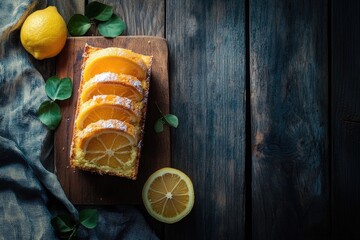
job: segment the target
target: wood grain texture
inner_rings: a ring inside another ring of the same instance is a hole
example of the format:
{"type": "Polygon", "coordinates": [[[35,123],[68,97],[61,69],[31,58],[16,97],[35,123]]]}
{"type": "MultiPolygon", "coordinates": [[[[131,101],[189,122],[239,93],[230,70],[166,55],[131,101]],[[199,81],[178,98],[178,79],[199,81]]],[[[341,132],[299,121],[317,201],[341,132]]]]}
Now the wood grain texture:
{"type": "Polygon", "coordinates": [[[54,150],[56,173],[63,188],[70,201],[75,204],[110,204],[127,203],[137,204],[142,203],[141,192],[144,183],[150,174],[163,167],[170,166],[170,139],[169,130],[167,129],[161,134],[156,134],[152,128],[156,120],[160,115],[155,105],[155,101],[164,112],[169,112],[169,95],[168,72],[167,68],[168,64],[168,51],[166,42],[164,39],[156,37],[121,37],[113,39],[106,39],[102,37],[78,37],[68,39],[66,46],[57,60],[57,76],[61,77],[70,77],[73,81],[73,94],[71,98],[61,103],[63,119],[60,124],[55,133],[54,146],[54,150]],[[136,181],[118,177],[108,176],[103,176],[73,169],[69,165],[69,158],[70,148],[74,118],[76,108],[77,96],[81,72],[82,56],[85,43],[99,47],[107,47],[111,46],[127,48],[139,53],[149,55],[153,55],[154,59],[152,67],[149,96],[145,129],[143,149],[142,148],[138,178],[136,181]]]}
{"type": "Polygon", "coordinates": [[[172,165],[188,174],[194,183],[195,195],[195,205],[190,215],[175,225],[167,226],[165,234],[168,239],[244,239],[244,169],[245,147],[245,15],[244,0],[225,1],[217,0],[187,1],[168,0],[166,4],[166,36],[170,48],[171,111],[179,117],[179,127],[172,132],[172,165]]]}
{"type": "Polygon", "coordinates": [[[308,0],[280,0],[276,1],[260,0],[251,0],[250,5],[250,69],[252,148],[252,240],[281,239],[329,239],[329,208],[328,149],[328,86],[327,1],[323,0],[316,1],[308,0]]]}
{"type": "Polygon", "coordinates": [[[64,19],[67,24],[72,15],[77,14],[84,14],[85,8],[85,0],[68,0],[64,1],[48,0],[48,5],[52,5],[56,6],[59,12],[62,16],[64,19]]]}
{"type": "MultiPolygon", "coordinates": [[[[122,0],[118,1],[110,0],[98,0],[96,1],[104,3],[113,7],[115,13],[125,22],[127,27],[125,31],[122,35],[146,35],[153,36],[164,37],[165,15],[165,0],[149,0],[145,1],[141,0],[122,0]]],[[[99,35],[97,31],[93,32],[94,35],[99,35]]]]}
{"type": "Polygon", "coordinates": [[[331,116],[332,122],[332,197],[333,240],[348,239],[359,239],[360,211],[360,105],[359,95],[360,91],[360,63],[359,59],[360,53],[360,48],[359,44],[360,40],[360,17],[359,13],[360,5],[360,1],[350,1],[332,0],[332,17],[331,21],[332,25],[331,33],[332,39],[332,44],[331,48],[332,52],[331,65],[332,80],[331,87],[332,111],[331,116]]]}

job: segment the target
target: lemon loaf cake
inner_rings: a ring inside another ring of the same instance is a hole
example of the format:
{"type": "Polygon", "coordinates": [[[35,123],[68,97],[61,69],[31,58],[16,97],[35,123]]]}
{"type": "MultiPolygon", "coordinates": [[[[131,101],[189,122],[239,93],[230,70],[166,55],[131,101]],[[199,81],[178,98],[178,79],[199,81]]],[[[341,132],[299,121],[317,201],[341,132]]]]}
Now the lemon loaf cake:
{"type": "Polygon", "coordinates": [[[152,62],[152,57],[136,53],[128,49],[112,47],[106,48],[94,47],[86,44],[84,50],[80,81],[70,154],[70,163],[72,167],[83,170],[133,179],[137,178],[138,169],[144,129],[150,82],[150,77],[152,62]]]}

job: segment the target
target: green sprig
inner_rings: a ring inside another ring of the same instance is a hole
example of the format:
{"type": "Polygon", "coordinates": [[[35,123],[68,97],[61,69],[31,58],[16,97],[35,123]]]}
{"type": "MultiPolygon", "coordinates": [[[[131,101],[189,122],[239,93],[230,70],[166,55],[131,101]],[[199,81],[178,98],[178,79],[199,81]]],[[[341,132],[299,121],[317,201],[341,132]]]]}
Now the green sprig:
{"type": "Polygon", "coordinates": [[[126,24],[117,15],[113,13],[113,8],[108,5],[95,1],[88,4],[85,9],[85,15],[79,14],[74,14],[70,19],[67,26],[70,34],[73,36],[80,36],[85,35],[90,28],[92,24],[97,24],[99,32],[102,36],[107,37],[113,38],[122,34],[122,33],[126,28],[126,24]]]}
{"type": "Polygon", "coordinates": [[[37,112],[37,115],[40,121],[44,124],[51,130],[53,130],[57,128],[62,118],[61,113],[61,109],[59,105],[54,101],[59,100],[65,100],[71,97],[72,93],[72,82],[70,78],[65,78],[61,79],[55,76],[51,76],[46,82],[45,87],[45,91],[50,100],[44,101],[40,106],[37,112]]]}
{"type": "Polygon", "coordinates": [[[88,229],[94,229],[97,225],[99,217],[99,212],[95,209],[84,209],[79,212],[79,220],[75,221],[71,219],[70,215],[64,214],[59,215],[53,218],[52,217],[51,223],[53,227],[60,237],[61,238],[69,239],[74,239],[78,230],[80,226],[82,226],[88,229]]]}
{"type": "Polygon", "coordinates": [[[177,116],[172,114],[163,114],[157,103],[155,103],[157,108],[161,115],[162,116],[158,119],[157,120],[154,125],[154,129],[156,133],[160,133],[163,132],[165,124],[171,127],[176,128],[178,127],[179,123],[177,116]]]}

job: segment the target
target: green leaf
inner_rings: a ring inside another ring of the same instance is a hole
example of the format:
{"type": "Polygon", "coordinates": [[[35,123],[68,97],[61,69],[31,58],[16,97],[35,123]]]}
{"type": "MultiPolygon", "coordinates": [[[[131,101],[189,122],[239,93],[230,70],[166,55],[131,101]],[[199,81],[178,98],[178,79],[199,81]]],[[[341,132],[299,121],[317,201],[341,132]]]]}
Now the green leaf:
{"type": "Polygon", "coordinates": [[[163,117],[167,124],[171,126],[172,127],[177,128],[179,123],[177,116],[176,116],[172,114],[168,114],[163,117]]]}
{"type": "Polygon", "coordinates": [[[156,133],[160,133],[163,132],[164,129],[163,126],[165,122],[164,123],[163,118],[159,118],[155,123],[154,125],[154,129],[156,133]]]}
{"type": "Polygon", "coordinates": [[[72,221],[68,215],[60,215],[51,219],[51,223],[55,230],[61,233],[68,233],[73,231],[75,227],[75,223],[72,221]]]}
{"type": "Polygon", "coordinates": [[[96,227],[98,221],[99,215],[97,210],[95,209],[84,209],[79,212],[79,222],[85,227],[89,229],[92,229],[96,227]]]}
{"type": "Polygon", "coordinates": [[[87,17],[80,14],[74,14],[70,19],[67,26],[69,31],[70,35],[75,36],[81,36],[85,34],[90,28],[91,26],[90,19],[87,17]]]}
{"type": "Polygon", "coordinates": [[[113,13],[113,9],[111,6],[95,1],[90,3],[86,6],[85,12],[85,16],[86,16],[91,19],[93,19],[93,18],[99,21],[106,21],[110,19],[113,13]]]}
{"type": "Polygon", "coordinates": [[[72,93],[72,82],[70,78],[65,78],[61,79],[55,76],[49,78],[46,82],[45,89],[46,93],[50,99],[54,100],[64,100],[70,98],[72,93]]]}
{"type": "Polygon", "coordinates": [[[61,120],[61,110],[59,106],[56,102],[51,101],[47,101],[43,102],[40,106],[38,110],[37,115],[40,121],[44,124],[50,129],[52,130],[56,129],[61,120]]]}
{"type": "Polygon", "coordinates": [[[111,18],[108,21],[99,23],[98,28],[100,34],[105,37],[109,37],[113,38],[120,35],[125,29],[126,27],[125,23],[116,15],[114,13],[111,18]]]}

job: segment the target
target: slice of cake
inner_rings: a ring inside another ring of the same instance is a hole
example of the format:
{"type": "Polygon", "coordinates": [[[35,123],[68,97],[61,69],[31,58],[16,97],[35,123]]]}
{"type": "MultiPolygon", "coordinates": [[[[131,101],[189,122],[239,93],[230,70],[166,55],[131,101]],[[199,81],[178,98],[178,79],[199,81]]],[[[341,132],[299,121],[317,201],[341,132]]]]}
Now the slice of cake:
{"type": "Polygon", "coordinates": [[[75,117],[70,157],[70,163],[72,167],[101,174],[106,174],[135,179],[137,176],[144,128],[149,90],[152,57],[132,52],[127,49],[111,47],[107,48],[98,48],[86,45],[83,56],[82,71],[75,117]]]}

